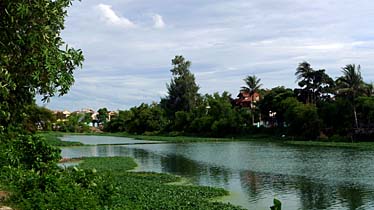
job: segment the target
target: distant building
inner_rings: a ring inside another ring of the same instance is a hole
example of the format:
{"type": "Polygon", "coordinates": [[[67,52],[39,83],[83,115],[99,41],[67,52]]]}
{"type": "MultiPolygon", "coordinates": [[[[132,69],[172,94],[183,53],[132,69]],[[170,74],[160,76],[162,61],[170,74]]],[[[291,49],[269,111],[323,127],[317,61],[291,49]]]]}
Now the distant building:
{"type": "Polygon", "coordinates": [[[257,102],[260,101],[260,94],[256,92],[251,95],[251,94],[245,91],[239,91],[241,92],[237,95],[237,99],[234,99],[234,103],[236,106],[245,107],[251,107],[253,106],[253,102],[257,102]]]}

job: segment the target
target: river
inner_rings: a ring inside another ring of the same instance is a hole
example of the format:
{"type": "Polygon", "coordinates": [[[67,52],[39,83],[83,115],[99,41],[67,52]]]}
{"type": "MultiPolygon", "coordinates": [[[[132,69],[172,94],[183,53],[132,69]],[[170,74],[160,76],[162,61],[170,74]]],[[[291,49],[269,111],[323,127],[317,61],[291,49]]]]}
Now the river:
{"type": "Polygon", "coordinates": [[[299,146],[290,146],[273,142],[221,142],[187,143],[169,143],[135,140],[127,138],[117,137],[89,136],[64,136],[63,141],[78,141],[93,146],[71,147],[62,148],[62,156],[69,158],[73,157],[108,156],[129,156],[134,158],[139,165],[137,171],[151,171],[174,174],[188,178],[194,184],[209,186],[221,187],[230,191],[232,195],[222,198],[222,201],[242,206],[249,209],[268,209],[275,197],[282,201],[282,208],[287,210],[300,209],[306,210],[319,209],[350,209],[374,209],[374,151],[343,148],[334,148],[299,146]]]}

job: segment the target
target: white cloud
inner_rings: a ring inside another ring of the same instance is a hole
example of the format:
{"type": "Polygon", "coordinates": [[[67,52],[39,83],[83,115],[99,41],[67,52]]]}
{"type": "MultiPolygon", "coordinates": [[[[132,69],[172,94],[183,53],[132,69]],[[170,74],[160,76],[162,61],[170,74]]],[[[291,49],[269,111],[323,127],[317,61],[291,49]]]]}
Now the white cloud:
{"type": "Polygon", "coordinates": [[[130,28],[135,27],[135,24],[133,22],[126,18],[118,15],[113,10],[111,5],[101,4],[100,3],[97,7],[100,11],[103,16],[108,23],[113,25],[120,26],[126,28],[130,28]]]}
{"type": "Polygon", "coordinates": [[[163,21],[163,17],[160,15],[158,14],[156,14],[152,16],[152,18],[154,22],[154,27],[157,28],[164,28],[165,26],[165,22],[163,21]]]}

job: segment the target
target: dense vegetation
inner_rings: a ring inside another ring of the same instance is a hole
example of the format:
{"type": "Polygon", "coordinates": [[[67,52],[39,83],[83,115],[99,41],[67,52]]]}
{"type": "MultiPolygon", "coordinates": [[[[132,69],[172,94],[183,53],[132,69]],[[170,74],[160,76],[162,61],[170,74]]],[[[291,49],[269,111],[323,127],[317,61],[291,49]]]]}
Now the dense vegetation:
{"type": "Polygon", "coordinates": [[[157,134],[176,136],[177,135],[186,135],[220,137],[246,136],[260,133],[284,136],[300,139],[312,140],[321,138],[335,141],[372,140],[374,136],[373,125],[374,109],[373,84],[365,83],[362,77],[359,65],[350,64],[342,68],[342,75],[335,80],[330,77],[324,69],[314,70],[308,62],[303,62],[298,65],[295,73],[297,77],[299,88],[292,89],[283,87],[275,87],[271,89],[261,89],[261,79],[255,76],[247,76],[244,80],[246,86],[241,87],[241,92],[248,93],[251,98],[250,106],[239,105],[227,92],[202,95],[198,94],[198,89],[193,76],[189,69],[191,63],[180,56],[176,56],[172,61],[173,67],[171,71],[173,76],[171,83],[167,86],[168,94],[160,103],[142,104],[129,110],[122,110],[110,121],[106,123],[104,129],[109,132],[126,132],[132,134],[144,134],[148,135],[157,134]],[[254,100],[255,93],[260,95],[260,100],[254,100]]]}
{"type": "MultiPolygon", "coordinates": [[[[314,70],[308,62],[303,62],[298,65],[295,73],[299,87],[292,90],[281,86],[270,89],[262,89],[261,79],[254,75],[248,76],[244,79],[245,86],[241,87],[240,92],[249,94],[250,102],[247,106],[240,103],[227,92],[202,95],[198,93],[198,86],[195,82],[195,78],[189,69],[192,63],[177,55],[172,61],[172,81],[167,85],[168,95],[158,103],[144,104],[125,110],[121,110],[108,120],[108,111],[105,107],[98,110],[97,121],[103,130],[111,133],[124,132],[129,134],[146,135],[221,137],[238,137],[262,134],[292,138],[302,140],[328,139],[332,141],[371,141],[374,136],[373,124],[374,114],[374,89],[373,84],[365,83],[362,77],[359,65],[349,64],[342,68],[342,75],[334,80],[328,75],[324,69],[314,70]],[[254,99],[257,94],[260,100],[254,99]]],[[[49,110],[35,105],[29,105],[29,117],[24,119],[23,125],[30,130],[55,130],[67,132],[90,132],[88,125],[93,119],[86,113],[73,113],[65,118],[60,117],[49,110]]]]}

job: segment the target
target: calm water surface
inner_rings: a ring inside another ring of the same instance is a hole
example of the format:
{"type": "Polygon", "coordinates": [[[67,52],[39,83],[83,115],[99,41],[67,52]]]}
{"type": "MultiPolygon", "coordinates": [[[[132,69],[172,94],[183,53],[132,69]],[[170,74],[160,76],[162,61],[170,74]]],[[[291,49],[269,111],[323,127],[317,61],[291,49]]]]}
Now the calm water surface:
{"type": "Polygon", "coordinates": [[[106,144],[133,144],[131,145],[103,145],[63,148],[62,153],[63,157],[112,156],[131,156],[141,165],[137,170],[169,173],[189,178],[193,184],[221,187],[231,191],[231,195],[222,200],[254,210],[269,209],[275,196],[282,201],[283,209],[289,210],[296,209],[374,209],[374,163],[374,151],[369,151],[341,148],[334,148],[287,146],[277,143],[245,142],[233,142],[158,144],[151,142],[134,140],[127,138],[87,136],[68,136],[63,140],[78,141],[88,144],[95,144],[99,143],[106,144]]]}

